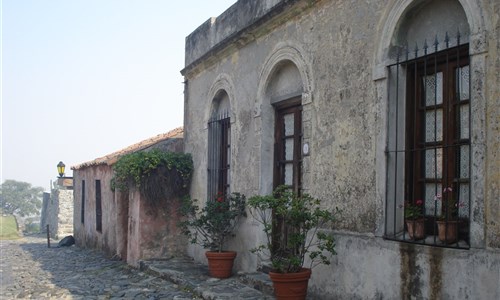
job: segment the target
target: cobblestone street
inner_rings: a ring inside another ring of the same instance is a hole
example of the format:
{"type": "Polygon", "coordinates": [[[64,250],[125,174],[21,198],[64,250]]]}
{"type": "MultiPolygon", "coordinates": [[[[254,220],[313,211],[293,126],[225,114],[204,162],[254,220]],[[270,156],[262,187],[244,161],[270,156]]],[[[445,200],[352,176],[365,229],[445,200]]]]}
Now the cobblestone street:
{"type": "Polygon", "coordinates": [[[46,239],[40,236],[29,236],[15,241],[0,241],[0,299],[112,299],[116,298],[135,299],[197,299],[191,292],[180,289],[177,285],[140,271],[129,266],[121,261],[107,259],[99,252],[85,249],[81,249],[75,246],[58,248],[55,242],[48,249],[46,239]]]}

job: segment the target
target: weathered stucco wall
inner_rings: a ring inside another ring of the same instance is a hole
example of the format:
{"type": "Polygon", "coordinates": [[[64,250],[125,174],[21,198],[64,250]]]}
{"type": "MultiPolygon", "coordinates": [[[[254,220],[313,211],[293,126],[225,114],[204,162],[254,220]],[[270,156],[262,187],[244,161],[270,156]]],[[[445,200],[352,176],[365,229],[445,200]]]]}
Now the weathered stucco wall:
{"type": "Polygon", "coordinates": [[[139,260],[158,258],[167,258],[179,256],[184,256],[186,252],[187,240],[177,225],[180,220],[179,207],[180,203],[180,199],[166,197],[161,205],[153,205],[146,199],[134,188],[129,193],[129,238],[128,248],[127,263],[134,266],[138,266],[139,260]]]}
{"type": "Polygon", "coordinates": [[[336,233],[338,254],[334,259],[331,266],[321,266],[313,270],[310,292],[317,295],[319,299],[411,299],[429,299],[497,299],[500,292],[498,284],[500,277],[500,267],[499,252],[482,249],[478,249],[467,251],[391,242],[372,236],[343,233],[336,233]]]}
{"type": "MultiPolygon", "coordinates": [[[[240,5],[244,15],[247,11],[247,1],[239,1],[220,17],[200,27],[186,42],[187,63],[183,73],[187,80],[185,92],[185,151],[193,154],[195,170],[191,192],[193,198],[206,199],[207,125],[214,97],[221,88],[228,93],[231,111],[231,190],[249,195],[269,193],[272,182],[272,151],[273,111],[267,91],[277,67],[284,61],[291,61],[298,69],[302,79],[303,141],[309,144],[310,152],[303,160],[303,183],[306,191],[322,200],[325,207],[343,209],[342,219],[334,230],[338,236],[338,254],[333,265],[319,268],[313,274],[311,290],[326,299],[330,296],[337,299],[372,298],[398,299],[409,294],[431,299],[500,298],[500,224],[500,124],[499,2],[495,0],[460,0],[470,28],[471,62],[476,72],[472,77],[474,99],[472,116],[473,176],[471,250],[454,250],[410,245],[384,240],[386,159],[384,153],[387,143],[387,70],[389,49],[405,11],[418,1],[255,1],[255,26],[246,26],[243,34],[237,35],[242,25],[227,21],[236,19],[240,5]],[[216,33],[225,28],[235,34],[224,41],[216,33]],[[273,13],[272,9],[279,2],[289,2],[286,10],[273,13]]],[[[257,224],[248,218],[241,224],[237,236],[229,246],[238,251],[235,267],[239,270],[254,270],[259,267],[260,260],[248,251],[261,242],[263,237],[257,224]]],[[[200,261],[205,261],[202,248],[191,246],[188,253],[200,261]]]]}
{"type": "Polygon", "coordinates": [[[86,168],[73,171],[74,181],[74,195],[75,199],[74,212],[75,241],[78,246],[88,248],[93,248],[101,250],[110,256],[119,255],[117,251],[119,242],[126,239],[126,236],[116,234],[117,214],[117,202],[115,195],[111,188],[112,168],[107,165],[98,165],[90,168],[86,168]],[[101,190],[102,226],[102,232],[96,231],[96,180],[100,180],[101,190]],[[84,218],[82,223],[82,182],[85,181],[84,218]]]}
{"type": "Polygon", "coordinates": [[[486,238],[488,246],[494,248],[500,248],[500,150],[500,37],[500,1],[491,1],[485,5],[485,9],[489,12],[488,17],[489,22],[488,27],[492,29],[489,32],[492,38],[488,45],[488,61],[487,66],[488,82],[485,94],[489,101],[485,104],[486,115],[485,119],[486,129],[487,150],[485,154],[486,158],[486,180],[485,184],[487,187],[485,195],[486,205],[485,209],[486,225],[488,229],[486,238]]]}
{"type": "MultiPolygon", "coordinates": [[[[187,242],[180,234],[176,226],[178,221],[177,215],[178,199],[165,197],[165,206],[152,208],[147,200],[140,195],[133,186],[128,192],[110,189],[113,176],[112,164],[100,163],[85,165],[73,170],[74,178],[74,193],[75,201],[74,215],[75,237],[76,243],[81,247],[94,248],[102,250],[109,256],[116,256],[135,266],[142,259],[165,257],[170,257],[184,254],[187,242]],[[101,190],[102,220],[102,231],[96,231],[96,180],[100,180],[101,190]],[[84,218],[82,223],[82,189],[83,181],[85,181],[84,218]]],[[[152,149],[179,152],[183,151],[183,140],[177,134],[176,137],[157,142],[141,151],[148,151],[152,149]]],[[[112,157],[112,163],[116,162],[116,158],[112,157]]]]}

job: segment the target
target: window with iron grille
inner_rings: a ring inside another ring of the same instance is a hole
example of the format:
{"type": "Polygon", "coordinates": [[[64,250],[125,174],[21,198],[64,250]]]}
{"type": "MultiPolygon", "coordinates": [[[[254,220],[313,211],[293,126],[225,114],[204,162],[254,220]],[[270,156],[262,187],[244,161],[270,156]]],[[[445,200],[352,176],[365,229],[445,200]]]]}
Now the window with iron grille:
{"type": "Polygon", "coordinates": [[[456,40],[452,41],[446,36],[441,46],[437,38],[430,48],[425,43],[421,49],[401,49],[397,55],[396,62],[389,66],[389,104],[387,162],[388,163],[385,232],[386,238],[413,243],[446,247],[469,248],[470,184],[470,166],[471,158],[470,127],[471,123],[469,79],[470,79],[469,54],[468,44],[460,45],[460,34],[457,34],[456,40]]]}
{"type": "Polygon", "coordinates": [[[95,190],[96,196],[95,194],[96,204],[96,230],[100,232],[102,232],[102,211],[101,192],[101,181],[96,179],[95,184],[95,190]]]}
{"type": "Polygon", "coordinates": [[[213,117],[208,123],[208,179],[207,196],[209,201],[221,196],[225,197],[230,191],[230,178],[229,174],[230,166],[230,118],[228,112],[223,112],[213,117]]]}
{"type": "Polygon", "coordinates": [[[81,223],[84,224],[85,218],[85,180],[82,180],[81,198],[81,223]]]}

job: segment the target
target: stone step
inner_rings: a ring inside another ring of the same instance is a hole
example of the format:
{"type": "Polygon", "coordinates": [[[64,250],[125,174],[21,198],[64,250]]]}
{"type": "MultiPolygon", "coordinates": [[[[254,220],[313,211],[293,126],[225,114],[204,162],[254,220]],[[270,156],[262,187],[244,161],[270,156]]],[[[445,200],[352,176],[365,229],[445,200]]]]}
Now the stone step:
{"type": "Polygon", "coordinates": [[[274,299],[272,285],[267,275],[262,273],[239,273],[227,279],[217,279],[209,276],[207,266],[195,262],[190,258],[173,258],[169,259],[157,259],[140,261],[139,264],[141,270],[169,281],[177,284],[182,287],[191,291],[195,294],[203,299],[229,299],[233,300],[237,299],[246,300],[274,299]]]}
{"type": "Polygon", "coordinates": [[[238,275],[238,279],[244,284],[252,287],[257,290],[262,292],[267,295],[273,295],[274,291],[273,289],[272,282],[270,279],[268,274],[261,272],[248,273],[240,272],[238,275]]]}

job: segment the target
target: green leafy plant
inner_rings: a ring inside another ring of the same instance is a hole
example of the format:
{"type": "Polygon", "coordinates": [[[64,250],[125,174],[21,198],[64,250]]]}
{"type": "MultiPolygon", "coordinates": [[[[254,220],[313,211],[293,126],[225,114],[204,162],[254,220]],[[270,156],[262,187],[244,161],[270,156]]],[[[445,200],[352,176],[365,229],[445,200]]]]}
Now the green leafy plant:
{"type": "Polygon", "coordinates": [[[404,209],[405,219],[412,220],[414,220],[419,219],[423,217],[423,200],[419,199],[413,203],[409,202],[405,202],[404,209]]]}
{"type": "Polygon", "coordinates": [[[335,238],[321,229],[332,223],[336,220],[339,210],[330,211],[320,207],[320,200],[312,197],[307,194],[298,195],[285,186],[278,186],[271,195],[249,197],[248,204],[256,221],[262,224],[267,239],[265,244],[259,246],[251,251],[268,255],[274,272],[283,273],[299,272],[304,264],[306,255],[309,255],[310,263],[309,267],[312,268],[320,264],[330,264],[331,256],[335,254],[335,238]]]}
{"type": "Polygon", "coordinates": [[[240,217],[246,216],[245,207],[246,198],[243,194],[235,193],[225,196],[221,193],[216,195],[215,199],[207,201],[206,205],[202,209],[198,204],[198,200],[186,197],[181,208],[182,214],[186,216],[186,220],[182,221],[179,225],[185,235],[187,235],[191,243],[200,245],[212,251],[222,252],[227,241],[230,237],[234,236],[234,231],[239,222],[240,217]]]}
{"type": "Polygon", "coordinates": [[[123,156],[113,165],[114,176],[111,183],[112,188],[124,191],[128,191],[130,185],[135,185],[145,197],[156,204],[162,201],[166,195],[183,196],[187,194],[193,169],[193,165],[191,155],[182,153],[161,151],[157,149],[149,151],[143,151],[131,153],[123,156]]]}

